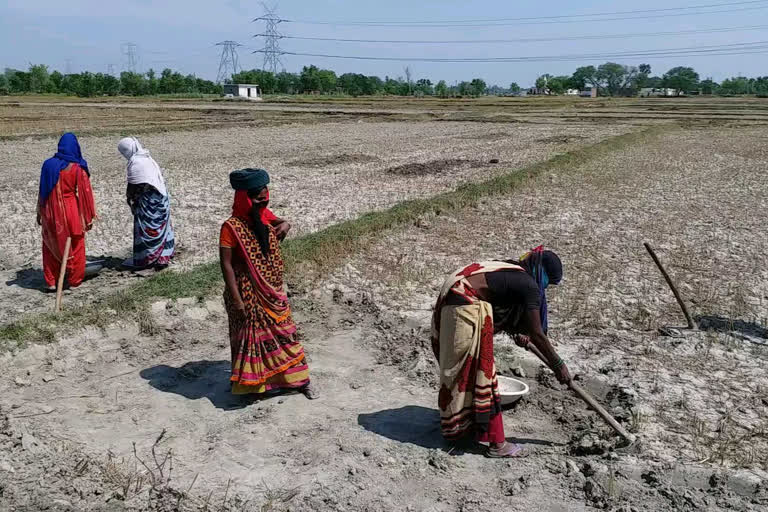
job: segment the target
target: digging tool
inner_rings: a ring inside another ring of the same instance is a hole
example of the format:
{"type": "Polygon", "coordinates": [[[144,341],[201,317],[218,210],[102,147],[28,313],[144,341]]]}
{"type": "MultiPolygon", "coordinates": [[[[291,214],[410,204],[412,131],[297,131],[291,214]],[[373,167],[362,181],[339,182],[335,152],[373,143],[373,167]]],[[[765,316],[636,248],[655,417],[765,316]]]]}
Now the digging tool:
{"type": "MultiPolygon", "coordinates": [[[[634,443],[636,439],[634,435],[626,431],[616,420],[613,416],[609,413],[584,389],[572,380],[569,383],[569,388],[590,407],[601,416],[606,423],[610,426],[623,438],[630,444],[634,443]]],[[[536,346],[529,342],[525,348],[530,351],[546,364],[548,364],[546,358],[536,346]]]]}
{"type": "Polygon", "coordinates": [[[60,271],[57,286],[55,308],[56,313],[60,312],[61,310],[63,287],[66,270],[71,244],[71,237],[67,237],[62,259],[61,258],[60,271]]]}
{"type": "Polygon", "coordinates": [[[687,328],[691,330],[697,329],[690,314],[676,286],[669,275],[666,271],[650,244],[644,241],[644,246],[652,258],[662,274],[675,297],[687,321],[687,328]]]}

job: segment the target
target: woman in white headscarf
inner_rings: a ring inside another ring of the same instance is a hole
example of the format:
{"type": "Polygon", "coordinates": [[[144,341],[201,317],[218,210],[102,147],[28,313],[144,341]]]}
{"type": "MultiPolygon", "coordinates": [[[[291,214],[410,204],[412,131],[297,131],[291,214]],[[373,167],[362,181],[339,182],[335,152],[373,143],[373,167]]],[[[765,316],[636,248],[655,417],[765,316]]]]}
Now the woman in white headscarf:
{"type": "Polygon", "coordinates": [[[119,152],[128,160],[126,172],[127,182],[126,196],[128,204],[134,215],[134,232],[133,257],[124,262],[125,266],[138,269],[153,267],[157,269],[166,268],[175,252],[174,234],[170,214],[170,199],[160,167],[135,137],[128,137],[121,140],[118,145],[119,152]]]}

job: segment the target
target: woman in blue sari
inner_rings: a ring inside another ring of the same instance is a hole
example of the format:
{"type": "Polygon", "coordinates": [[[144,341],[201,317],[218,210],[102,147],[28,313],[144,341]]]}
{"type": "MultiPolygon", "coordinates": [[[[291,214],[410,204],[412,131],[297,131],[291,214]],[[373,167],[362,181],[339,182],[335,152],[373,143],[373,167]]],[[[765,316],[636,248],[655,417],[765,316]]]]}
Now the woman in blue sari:
{"type": "Polygon", "coordinates": [[[159,165],[133,136],[121,140],[118,145],[119,152],[128,160],[126,172],[127,180],[126,198],[134,216],[134,230],[133,257],[124,262],[124,266],[136,269],[154,268],[159,269],[165,268],[173,257],[175,252],[175,238],[171,220],[169,195],[159,165]]]}

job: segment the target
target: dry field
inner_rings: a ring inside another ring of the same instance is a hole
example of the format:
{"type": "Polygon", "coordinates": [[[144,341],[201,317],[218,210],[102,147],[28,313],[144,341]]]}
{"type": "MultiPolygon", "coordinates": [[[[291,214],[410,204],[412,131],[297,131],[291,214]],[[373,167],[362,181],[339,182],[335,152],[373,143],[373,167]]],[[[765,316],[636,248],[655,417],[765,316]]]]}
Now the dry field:
{"type": "MultiPolygon", "coordinates": [[[[384,233],[328,275],[311,283],[292,275],[294,307],[305,336],[313,378],[324,396],[312,403],[299,396],[277,397],[250,405],[229,395],[225,316],[219,297],[156,301],[140,320],[117,320],[105,328],[66,329],[53,343],[32,345],[0,360],[0,510],[410,510],[414,511],[567,510],[764,510],[768,503],[768,312],[768,278],[764,218],[768,199],[768,130],[759,119],[767,104],[754,101],[601,102],[594,108],[619,112],[613,123],[554,119],[573,105],[536,101],[496,111],[482,102],[431,103],[429,116],[461,113],[466,120],[363,119],[167,131],[142,137],[169,175],[181,248],[179,269],[214,258],[216,225],[226,216],[231,194],[225,176],[233,168],[260,163],[273,171],[275,210],[294,221],[296,237],[408,198],[429,197],[470,181],[482,181],[639,128],[648,109],[668,106],[653,123],[670,123],[631,146],[617,146],[584,165],[555,167],[509,195],[484,198],[474,207],[423,217],[413,224],[384,233]],[[449,271],[472,260],[515,257],[528,247],[542,242],[562,254],[566,280],[550,291],[551,333],[572,371],[640,441],[630,449],[618,448],[615,436],[530,356],[499,336],[495,353],[501,373],[524,375],[532,393],[504,416],[507,435],[525,446],[526,458],[500,462],[444,445],[438,431],[434,364],[427,348],[428,317],[440,282],[449,271]],[[684,323],[667,287],[642,246],[643,240],[653,243],[702,326],[716,327],[675,338],[658,335],[658,327],[684,323]],[[501,123],[498,116],[520,115],[524,106],[531,122],[501,123]],[[703,119],[680,126],[678,114],[694,112],[703,119]],[[736,119],[718,121],[716,110],[736,119]]],[[[51,300],[35,291],[39,239],[27,203],[34,199],[39,161],[51,152],[56,138],[0,139],[0,163],[20,170],[3,181],[5,226],[0,262],[9,278],[0,302],[0,320],[12,320],[24,311],[48,308],[51,300]]],[[[81,141],[94,169],[94,184],[103,219],[88,242],[91,255],[123,256],[130,245],[130,218],[122,203],[122,166],[110,135],[88,135],[81,141]]],[[[111,270],[65,298],[69,307],[94,301],[106,290],[127,286],[139,278],[111,270]]],[[[322,108],[413,110],[413,105],[332,101],[322,108]]]]}
{"type": "MultiPolygon", "coordinates": [[[[454,188],[460,183],[484,180],[633,129],[624,123],[599,126],[573,123],[566,132],[554,125],[533,125],[420,121],[373,122],[357,121],[250,128],[240,127],[144,134],[141,139],[165,171],[172,199],[172,213],[179,251],[177,266],[184,268],[216,258],[219,226],[229,216],[233,194],[227,178],[229,171],[245,167],[264,167],[272,173],[272,206],[277,214],[290,219],[294,226],[292,236],[298,236],[341,221],[354,218],[364,212],[388,207],[402,200],[428,197],[454,188]]],[[[13,283],[0,301],[0,321],[7,321],[21,312],[50,306],[48,298],[36,292],[40,285],[40,233],[34,222],[40,163],[56,151],[56,136],[30,140],[0,140],[0,167],[13,170],[0,185],[0,191],[6,199],[0,206],[0,213],[8,220],[0,230],[0,282],[13,283]]],[[[116,150],[116,136],[82,136],[80,142],[92,172],[92,182],[100,219],[87,239],[87,251],[91,257],[120,259],[128,256],[132,245],[132,218],[124,199],[125,161],[116,150]]],[[[136,280],[129,274],[111,272],[72,293],[74,300],[89,300],[105,280],[113,287],[136,280]]]]}

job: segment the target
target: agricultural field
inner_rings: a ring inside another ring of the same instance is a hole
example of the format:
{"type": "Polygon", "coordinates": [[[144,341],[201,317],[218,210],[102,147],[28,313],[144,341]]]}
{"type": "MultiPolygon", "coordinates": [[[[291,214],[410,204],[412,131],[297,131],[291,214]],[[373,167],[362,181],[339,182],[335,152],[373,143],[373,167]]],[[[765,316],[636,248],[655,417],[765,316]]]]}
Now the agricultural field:
{"type": "Polygon", "coordinates": [[[445,100],[276,98],[257,105],[212,101],[78,101],[31,97],[0,99],[0,168],[4,169],[0,258],[0,510],[402,510],[423,511],[558,510],[765,510],[768,500],[768,248],[763,218],[768,204],[768,101],[753,99],[564,100],[560,98],[445,100]],[[504,415],[506,436],[525,447],[525,458],[497,460],[443,443],[439,430],[435,363],[429,347],[429,318],[439,287],[447,273],[474,260],[515,258],[539,242],[561,254],[566,269],[563,284],[549,289],[551,337],[579,381],[639,440],[628,448],[579,400],[557,384],[550,371],[502,335],[495,340],[498,372],[526,380],[532,391],[504,415]],[[227,172],[257,165],[272,173],[272,207],[295,226],[286,244],[289,289],[320,400],[290,394],[248,404],[229,394],[229,346],[216,262],[217,231],[232,205],[227,172]],[[100,219],[87,241],[88,255],[111,263],[102,274],[64,295],[65,314],[51,316],[52,297],[41,293],[40,236],[34,222],[39,167],[65,129],[77,130],[90,168],[100,219]],[[118,137],[136,133],[166,171],[180,252],[170,269],[158,274],[123,272],[115,265],[131,251],[131,217],[124,200],[124,163],[116,148],[118,137]],[[699,328],[661,334],[660,328],[685,325],[672,294],[642,245],[651,243],[680,288],[699,328]]]}

